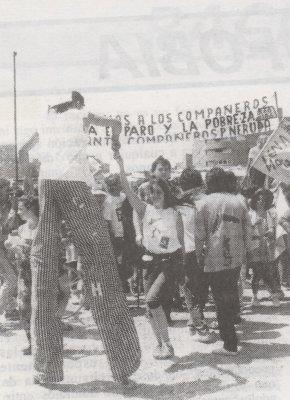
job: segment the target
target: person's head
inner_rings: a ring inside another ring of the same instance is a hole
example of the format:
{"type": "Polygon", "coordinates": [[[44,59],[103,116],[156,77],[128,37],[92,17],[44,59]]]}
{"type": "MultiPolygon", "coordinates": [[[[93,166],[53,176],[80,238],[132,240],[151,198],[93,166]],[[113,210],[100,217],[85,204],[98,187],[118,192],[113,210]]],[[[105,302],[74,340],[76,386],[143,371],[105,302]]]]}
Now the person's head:
{"type": "Polygon", "coordinates": [[[216,193],[226,192],[227,188],[226,182],[227,178],[227,175],[225,171],[220,167],[213,167],[206,175],[206,188],[207,194],[216,193]]]}
{"type": "Polygon", "coordinates": [[[190,168],[188,167],[183,170],[180,176],[179,181],[180,186],[183,192],[185,202],[190,202],[198,200],[203,190],[204,184],[201,173],[195,169],[194,168],[190,168]]]}
{"type": "Polygon", "coordinates": [[[107,185],[108,191],[112,196],[119,196],[122,189],[121,184],[120,178],[119,174],[111,174],[111,175],[107,177],[105,181],[106,185],[107,185]]]}
{"type": "Polygon", "coordinates": [[[19,199],[18,204],[18,214],[22,220],[26,221],[31,219],[38,218],[39,216],[39,202],[37,197],[29,196],[23,196],[19,199]]]}
{"type": "Polygon", "coordinates": [[[225,183],[226,189],[224,190],[228,193],[236,194],[237,192],[237,178],[233,171],[226,171],[226,179],[225,183]]]}
{"type": "Polygon", "coordinates": [[[102,207],[105,200],[107,196],[107,193],[102,191],[98,191],[94,193],[93,192],[93,196],[100,207],[102,207]]]}
{"type": "Polygon", "coordinates": [[[257,139],[257,147],[258,145],[259,149],[263,149],[262,148],[265,144],[267,140],[267,138],[268,138],[266,134],[260,134],[257,139]]]}
{"type": "Polygon", "coordinates": [[[256,211],[261,212],[269,210],[273,205],[274,196],[270,190],[262,188],[259,188],[251,197],[250,202],[249,204],[252,209],[256,211]]]}
{"type": "Polygon", "coordinates": [[[161,209],[165,209],[171,207],[173,207],[178,203],[177,200],[171,192],[169,186],[165,180],[160,178],[155,178],[157,179],[152,179],[149,184],[149,195],[147,199],[148,203],[152,204],[155,208],[161,209]]]}
{"type": "Polygon", "coordinates": [[[151,172],[156,178],[160,178],[165,180],[169,180],[171,175],[171,165],[169,160],[164,158],[163,156],[159,156],[152,164],[151,168],[151,172]]]}
{"type": "Polygon", "coordinates": [[[9,181],[3,178],[0,178],[0,204],[4,204],[5,203],[9,200],[10,190],[10,185],[9,181]]]}
{"type": "Polygon", "coordinates": [[[182,172],[180,176],[179,181],[180,186],[183,191],[187,191],[193,189],[200,189],[203,187],[204,183],[201,174],[198,170],[191,168],[185,168],[182,172]]]}
{"type": "Polygon", "coordinates": [[[84,106],[85,105],[84,98],[79,92],[75,91],[73,91],[72,94],[72,102],[73,108],[80,109],[82,109],[84,106]]]}

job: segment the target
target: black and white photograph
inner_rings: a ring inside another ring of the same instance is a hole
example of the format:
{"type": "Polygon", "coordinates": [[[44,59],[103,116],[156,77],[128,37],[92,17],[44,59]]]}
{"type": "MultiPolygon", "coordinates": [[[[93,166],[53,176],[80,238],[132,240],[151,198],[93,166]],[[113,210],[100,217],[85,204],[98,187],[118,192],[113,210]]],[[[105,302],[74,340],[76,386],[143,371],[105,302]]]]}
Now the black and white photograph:
{"type": "Polygon", "coordinates": [[[84,399],[117,400],[286,400],[290,398],[290,25],[290,0],[0,0],[0,400],[84,399]]]}

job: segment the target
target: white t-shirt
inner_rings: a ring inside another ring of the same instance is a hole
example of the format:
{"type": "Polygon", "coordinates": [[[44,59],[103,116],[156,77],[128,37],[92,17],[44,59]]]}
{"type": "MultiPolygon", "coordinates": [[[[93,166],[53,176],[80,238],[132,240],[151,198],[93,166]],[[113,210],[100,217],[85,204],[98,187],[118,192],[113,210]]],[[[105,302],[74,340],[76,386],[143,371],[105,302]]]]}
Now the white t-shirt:
{"type": "Polygon", "coordinates": [[[154,254],[172,253],[181,248],[181,244],[179,243],[176,226],[177,218],[178,213],[172,208],[162,209],[157,209],[151,205],[148,204],[146,207],[145,214],[142,222],[143,224],[143,244],[146,249],[154,254]]]}
{"type": "Polygon", "coordinates": [[[195,247],[194,226],[194,222],[195,210],[194,206],[188,205],[182,205],[175,208],[178,210],[181,215],[183,223],[184,231],[184,240],[185,252],[187,253],[195,251],[195,247]]]}
{"type": "Polygon", "coordinates": [[[122,212],[121,208],[124,201],[126,197],[124,193],[120,193],[120,194],[121,195],[117,196],[108,195],[105,200],[103,204],[103,214],[106,221],[110,221],[114,237],[123,237],[124,235],[122,220],[122,212]]]}
{"type": "Polygon", "coordinates": [[[37,228],[31,229],[28,222],[26,222],[17,229],[17,235],[15,236],[10,234],[8,237],[7,242],[9,242],[14,246],[25,246],[30,248],[34,239],[36,234],[37,228]]]}
{"type": "Polygon", "coordinates": [[[63,113],[56,113],[53,109],[49,112],[39,133],[39,158],[41,163],[39,179],[65,180],[68,181],[80,181],[85,182],[91,185],[92,181],[87,156],[87,151],[89,136],[84,132],[83,119],[88,113],[83,110],[71,109],[63,113]]]}
{"type": "Polygon", "coordinates": [[[21,239],[27,243],[31,241],[32,242],[35,237],[37,231],[37,227],[36,227],[33,229],[30,228],[28,222],[26,222],[18,228],[18,234],[21,239]]]}

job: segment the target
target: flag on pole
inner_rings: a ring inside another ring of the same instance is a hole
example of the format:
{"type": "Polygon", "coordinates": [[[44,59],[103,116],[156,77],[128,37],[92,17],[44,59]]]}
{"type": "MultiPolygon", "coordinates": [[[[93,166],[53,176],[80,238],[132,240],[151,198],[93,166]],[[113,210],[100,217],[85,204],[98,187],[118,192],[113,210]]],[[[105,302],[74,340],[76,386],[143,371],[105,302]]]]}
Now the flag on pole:
{"type": "Polygon", "coordinates": [[[290,183],[290,117],[285,117],[281,122],[276,130],[271,135],[253,163],[252,166],[253,167],[278,181],[282,181],[286,183],[290,183]]]}

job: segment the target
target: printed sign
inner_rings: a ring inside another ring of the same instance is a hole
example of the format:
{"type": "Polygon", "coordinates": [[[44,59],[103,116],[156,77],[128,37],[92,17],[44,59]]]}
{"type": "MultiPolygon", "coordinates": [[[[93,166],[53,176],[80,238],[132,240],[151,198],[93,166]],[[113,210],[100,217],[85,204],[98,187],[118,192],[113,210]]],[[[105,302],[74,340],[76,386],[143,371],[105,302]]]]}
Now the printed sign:
{"type": "Polygon", "coordinates": [[[283,181],[290,184],[290,118],[288,117],[283,119],[278,128],[270,137],[255,161],[252,166],[269,176],[278,180],[279,181],[283,181]]]}

